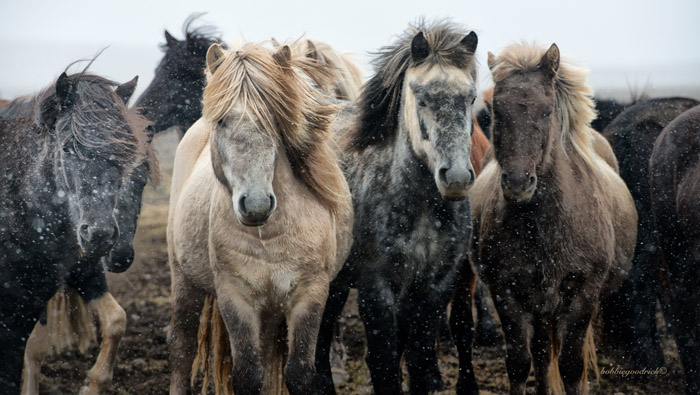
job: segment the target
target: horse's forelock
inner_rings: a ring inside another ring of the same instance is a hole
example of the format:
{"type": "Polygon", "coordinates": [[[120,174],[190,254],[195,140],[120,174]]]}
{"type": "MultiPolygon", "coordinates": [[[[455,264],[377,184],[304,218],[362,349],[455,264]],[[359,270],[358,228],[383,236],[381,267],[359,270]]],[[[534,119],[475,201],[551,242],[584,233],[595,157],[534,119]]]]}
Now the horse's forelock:
{"type": "Polygon", "coordinates": [[[260,124],[264,132],[283,143],[296,174],[310,186],[328,206],[335,210],[346,198],[340,191],[344,190],[342,176],[338,166],[335,150],[330,148],[330,125],[337,108],[326,99],[323,94],[311,85],[306,76],[315,81],[325,82],[332,78],[331,72],[302,54],[291,54],[291,58],[281,63],[272,56],[276,53],[262,44],[244,43],[234,50],[226,51],[213,73],[207,71],[207,83],[203,97],[203,117],[211,124],[218,122],[227,114],[237,109],[253,121],[260,124]]]}
{"type": "Polygon", "coordinates": [[[62,127],[56,131],[63,134],[58,136],[60,142],[72,139],[79,153],[84,150],[103,158],[130,167],[140,164],[150,157],[147,153],[148,139],[145,129],[150,123],[135,111],[128,109],[118,96],[114,90],[118,83],[92,74],[82,73],[69,76],[73,83],[75,102],[67,110],[67,117],[62,117],[62,127]]]}

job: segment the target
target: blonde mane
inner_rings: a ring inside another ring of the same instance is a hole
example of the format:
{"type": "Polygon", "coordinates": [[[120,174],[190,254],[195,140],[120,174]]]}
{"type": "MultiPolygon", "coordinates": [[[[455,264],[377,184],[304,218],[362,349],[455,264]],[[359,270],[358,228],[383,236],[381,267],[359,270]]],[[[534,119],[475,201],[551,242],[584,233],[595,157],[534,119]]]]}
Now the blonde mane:
{"type": "MultiPolygon", "coordinates": [[[[598,169],[597,154],[593,146],[593,133],[597,133],[589,126],[597,116],[593,99],[593,89],[585,83],[589,70],[562,56],[554,81],[556,97],[558,119],[561,126],[562,144],[566,149],[566,145],[570,143],[574,149],[593,170],[598,169]]],[[[536,70],[547,49],[540,47],[533,43],[521,43],[506,47],[495,59],[495,63],[491,70],[493,79],[496,84],[514,73],[532,71],[536,70]]]]}
{"type": "Polygon", "coordinates": [[[321,41],[308,39],[306,40],[297,40],[289,45],[293,52],[301,53],[310,58],[315,59],[319,62],[331,68],[334,73],[333,84],[334,90],[325,88],[327,94],[333,95],[337,99],[354,101],[359,97],[362,85],[364,81],[364,75],[361,69],[351,58],[347,53],[343,53],[334,49],[327,43],[321,41]]]}
{"type": "Polygon", "coordinates": [[[283,144],[296,175],[308,185],[334,213],[342,205],[347,205],[349,200],[344,191],[345,180],[339,166],[336,152],[333,148],[329,127],[338,108],[326,100],[321,92],[312,86],[306,76],[322,87],[333,78],[332,71],[302,54],[293,54],[286,46],[276,52],[262,43],[244,43],[229,51],[222,49],[224,55],[217,60],[214,73],[207,69],[207,83],[203,96],[203,117],[211,125],[215,124],[235,108],[242,110],[243,116],[262,126],[262,131],[283,144]]]}

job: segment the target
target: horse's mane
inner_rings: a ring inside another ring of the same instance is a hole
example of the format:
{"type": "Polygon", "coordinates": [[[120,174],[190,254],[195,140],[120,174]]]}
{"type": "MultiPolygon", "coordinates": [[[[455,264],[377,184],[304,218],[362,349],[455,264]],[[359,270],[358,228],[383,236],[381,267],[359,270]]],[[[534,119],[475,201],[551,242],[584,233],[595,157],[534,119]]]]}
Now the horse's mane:
{"type": "Polygon", "coordinates": [[[310,187],[334,213],[342,205],[348,204],[344,187],[345,181],[339,166],[336,152],[333,148],[330,129],[337,107],[326,100],[322,92],[313,87],[307,77],[326,85],[334,77],[329,68],[301,54],[288,52],[290,59],[280,52],[274,51],[262,44],[245,43],[230,51],[225,50],[213,73],[207,70],[207,83],[203,96],[203,118],[213,125],[237,107],[255,124],[259,123],[266,134],[282,143],[296,175],[310,187]]]}
{"type": "MultiPolygon", "coordinates": [[[[557,106],[558,119],[562,129],[561,134],[563,146],[570,143],[576,151],[593,170],[598,168],[594,158],[596,154],[592,144],[592,133],[596,133],[590,126],[596,115],[595,104],[593,100],[593,90],[586,82],[588,70],[566,58],[562,57],[554,81],[557,106]]],[[[495,84],[513,74],[536,70],[547,49],[540,47],[533,43],[523,43],[507,46],[496,58],[496,62],[491,71],[495,84]]]]}
{"type": "Polygon", "coordinates": [[[476,79],[476,65],[473,54],[459,43],[470,30],[445,20],[428,23],[420,19],[416,24],[409,27],[392,45],[381,48],[372,63],[377,73],[366,83],[358,100],[360,111],[360,126],[349,145],[355,149],[362,149],[369,146],[382,144],[395,135],[398,125],[404,75],[408,69],[425,63],[462,68],[470,68],[472,75],[476,79]],[[417,64],[411,58],[411,44],[414,37],[419,32],[423,32],[430,49],[429,56],[417,64]]]}
{"type": "Polygon", "coordinates": [[[21,97],[13,101],[4,109],[3,118],[12,118],[36,129],[42,135],[56,134],[55,152],[60,155],[62,147],[71,139],[76,153],[82,156],[94,156],[124,165],[132,166],[146,160],[150,162],[151,168],[157,168],[154,156],[147,152],[148,138],[145,130],[149,123],[146,119],[139,115],[135,109],[129,109],[125,104],[116,109],[114,103],[123,103],[114,90],[118,83],[85,71],[67,76],[73,87],[71,100],[73,103],[69,109],[67,117],[62,116],[60,103],[56,94],[56,82],[35,95],[21,97]]]}
{"type": "MultiPolygon", "coordinates": [[[[187,17],[183,23],[182,32],[188,45],[194,45],[205,50],[212,44],[217,42],[221,42],[220,33],[216,27],[209,25],[202,25],[194,28],[195,21],[206,14],[204,13],[193,13],[187,17]]],[[[168,49],[168,44],[166,43],[161,44],[161,50],[165,53],[168,49]]]]}
{"type": "Polygon", "coordinates": [[[300,52],[313,59],[332,68],[335,74],[333,81],[335,92],[328,91],[327,93],[334,95],[337,99],[354,101],[359,97],[364,78],[361,68],[350,58],[348,54],[337,51],[328,44],[322,41],[306,39],[308,40],[296,40],[289,45],[293,52],[300,52]]]}

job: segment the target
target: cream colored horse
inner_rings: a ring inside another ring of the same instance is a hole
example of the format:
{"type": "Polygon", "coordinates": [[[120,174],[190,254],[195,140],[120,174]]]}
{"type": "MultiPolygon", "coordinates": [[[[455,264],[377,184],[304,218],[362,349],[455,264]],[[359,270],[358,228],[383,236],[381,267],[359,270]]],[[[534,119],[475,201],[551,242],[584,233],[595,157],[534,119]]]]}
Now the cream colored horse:
{"type": "Polygon", "coordinates": [[[236,394],[282,393],[285,385],[291,394],[310,392],[315,381],[313,358],[316,338],[330,282],[344,263],[352,240],[352,209],[348,187],[339,167],[328,127],[336,110],[310,82],[327,82],[331,76],[324,68],[312,66],[310,59],[284,46],[276,52],[257,44],[245,44],[229,52],[214,44],[206,55],[208,80],[203,99],[203,117],[187,132],[176,153],[167,233],[172,282],[173,313],[169,338],[171,354],[171,393],[185,393],[190,370],[196,353],[200,310],[206,295],[214,296],[229,335],[232,352],[231,383],[236,394]],[[287,345],[288,361],[276,345],[281,341],[287,345]]]}

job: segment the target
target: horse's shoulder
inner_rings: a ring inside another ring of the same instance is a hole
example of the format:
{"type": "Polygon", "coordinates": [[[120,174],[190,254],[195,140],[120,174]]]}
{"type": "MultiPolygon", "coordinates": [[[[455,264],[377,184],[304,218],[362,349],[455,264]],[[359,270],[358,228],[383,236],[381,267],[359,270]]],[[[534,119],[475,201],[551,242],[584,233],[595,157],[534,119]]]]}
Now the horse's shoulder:
{"type": "Polygon", "coordinates": [[[210,133],[208,125],[204,119],[200,119],[192,125],[178,145],[175,156],[174,161],[171,189],[171,202],[177,202],[180,192],[190,176],[195,165],[205,151],[210,139],[210,133]]]}

